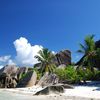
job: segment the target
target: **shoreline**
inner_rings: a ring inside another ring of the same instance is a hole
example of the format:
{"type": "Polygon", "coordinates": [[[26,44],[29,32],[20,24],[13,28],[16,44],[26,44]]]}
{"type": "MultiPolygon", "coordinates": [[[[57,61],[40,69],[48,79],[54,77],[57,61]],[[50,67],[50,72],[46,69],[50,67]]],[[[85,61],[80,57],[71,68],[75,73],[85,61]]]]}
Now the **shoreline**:
{"type": "MultiPolygon", "coordinates": [[[[100,91],[93,91],[93,89],[97,88],[95,87],[89,87],[83,86],[75,87],[75,89],[65,89],[65,93],[54,94],[44,95],[33,95],[34,93],[32,92],[37,91],[35,90],[40,88],[36,86],[35,87],[23,88],[18,88],[4,89],[0,89],[0,92],[5,92],[9,94],[15,95],[16,94],[17,95],[24,96],[28,97],[27,96],[36,100],[40,100],[42,98],[44,100],[100,100],[100,91]]],[[[28,100],[27,98],[26,100],[28,100]]],[[[30,98],[29,100],[31,100],[30,98]]]]}

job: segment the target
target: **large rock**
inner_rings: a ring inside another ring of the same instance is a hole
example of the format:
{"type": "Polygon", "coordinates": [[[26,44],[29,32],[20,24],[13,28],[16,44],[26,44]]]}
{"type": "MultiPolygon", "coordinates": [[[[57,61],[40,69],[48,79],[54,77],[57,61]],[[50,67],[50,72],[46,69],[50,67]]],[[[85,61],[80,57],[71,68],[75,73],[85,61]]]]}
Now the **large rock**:
{"type": "Polygon", "coordinates": [[[18,68],[18,69],[16,73],[16,75],[18,82],[20,79],[22,74],[26,74],[28,72],[28,68],[26,67],[22,67],[18,68]]]}
{"type": "Polygon", "coordinates": [[[71,85],[67,84],[58,84],[58,86],[62,86],[66,89],[73,89],[75,88],[71,85]]]}
{"type": "Polygon", "coordinates": [[[30,87],[36,84],[37,79],[37,75],[35,71],[33,71],[35,72],[31,71],[29,72],[21,79],[17,85],[17,87],[30,87]]]}
{"type": "Polygon", "coordinates": [[[71,64],[71,52],[68,50],[65,50],[61,51],[55,55],[55,57],[54,61],[57,66],[62,65],[62,64],[67,65],[71,64]]]}
{"type": "Polygon", "coordinates": [[[14,65],[8,65],[4,66],[1,70],[0,68],[0,88],[15,88],[17,84],[17,83],[16,79],[17,81],[16,74],[18,68],[14,65]]]}
{"type": "Polygon", "coordinates": [[[29,82],[28,83],[26,87],[30,87],[36,84],[37,78],[37,73],[34,71],[29,82]]]}
{"type": "Polygon", "coordinates": [[[1,70],[0,68],[0,87],[3,88],[9,88],[16,87],[16,84],[18,87],[20,85],[22,85],[22,87],[27,87],[32,86],[36,83],[37,79],[37,75],[35,71],[34,74],[32,70],[31,72],[32,68],[24,67],[19,67],[19,68],[14,65],[8,65],[4,66],[1,70]],[[19,84],[17,85],[17,82],[19,84]]]}
{"type": "Polygon", "coordinates": [[[9,75],[11,74],[3,73],[0,75],[0,88],[15,88],[17,84],[16,80],[9,75]]]}
{"type": "Polygon", "coordinates": [[[8,65],[4,66],[1,70],[0,68],[0,74],[4,73],[8,74],[12,76],[15,76],[17,71],[17,67],[14,65],[8,65]]]}
{"type": "Polygon", "coordinates": [[[64,87],[62,86],[54,85],[50,85],[52,86],[48,86],[44,88],[36,93],[34,94],[37,95],[44,95],[53,94],[64,93],[64,87]]]}
{"type": "Polygon", "coordinates": [[[51,74],[45,73],[44,75],[40,80],[37,85],[39,85],[43,87],[46,86],[53,85],[58,83],[58,78],[56,74],[51,74]]]}
{"type": "Polygon", "coordinates": [[[37,85],[42,86],[43,83],[47,78],[49,74],[47,71],[43,76],[42,78],[41,76],[41,78],[37,84],[37,85]]]}

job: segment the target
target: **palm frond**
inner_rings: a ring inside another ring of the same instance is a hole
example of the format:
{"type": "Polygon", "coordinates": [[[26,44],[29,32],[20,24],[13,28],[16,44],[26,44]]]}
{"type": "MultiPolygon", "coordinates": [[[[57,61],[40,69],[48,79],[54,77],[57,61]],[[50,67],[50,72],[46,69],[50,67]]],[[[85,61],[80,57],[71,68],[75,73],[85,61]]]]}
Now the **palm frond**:
{"type": "Polygon", "coordinates": [[[77,50],[78,53],[83,53],[84,55],[84,51],[82,50],[77,50]]]}
{"type": "Polygon", "coordinates": [[[80,48],[85,51],[86,49],[84,45],[82,44],[80,44],[80,48]]]}
{"type": "Polygon", "coordinates": [[[34,57],[41,63],[41,65],[40,70],[42,74],[43,74],[43,73],[48,71],[49,72],[53,72],[53,68],[54,70],[53,66],[50,66],[53,64],[53,60],[54,56],[51,51],[50,52],[47,48],[43,48],[43,49],[39,51],[37,56],[34,57]]]}

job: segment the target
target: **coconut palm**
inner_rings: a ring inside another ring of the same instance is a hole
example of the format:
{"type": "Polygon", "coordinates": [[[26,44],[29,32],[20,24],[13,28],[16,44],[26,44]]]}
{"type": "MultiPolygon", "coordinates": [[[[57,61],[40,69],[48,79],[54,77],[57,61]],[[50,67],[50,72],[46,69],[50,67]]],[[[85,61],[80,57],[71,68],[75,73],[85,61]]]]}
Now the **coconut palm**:
{"type": "Polygon", "coordinates": [[[79,48],[78,52],[84,54],[84,56],[82,60],[81,64],[84,65],[84,63],[88,63],[87,64],[91,69],[93,72],[93,65],[94,61],[93,58],[95,57],[96,53],[95,43],[94,39],[94,35],[90,35],[86,36],[86,37],[84,41],[84,44],[80,44],[80,50],[79,48]]]}
{"type": "Polygon", "coordinates": [[[54,71],[55,67],[55,65],[53,61],[54,57],[55,57],[53,53],[46,48],[44,48],[37,53],[40,54],[34,57],[40,62],[35,65],[36,68],[38,64],[39,68],[39,69],[42,73],[42,75],[45,71],[46,72],[52,73],[54,71]]]}

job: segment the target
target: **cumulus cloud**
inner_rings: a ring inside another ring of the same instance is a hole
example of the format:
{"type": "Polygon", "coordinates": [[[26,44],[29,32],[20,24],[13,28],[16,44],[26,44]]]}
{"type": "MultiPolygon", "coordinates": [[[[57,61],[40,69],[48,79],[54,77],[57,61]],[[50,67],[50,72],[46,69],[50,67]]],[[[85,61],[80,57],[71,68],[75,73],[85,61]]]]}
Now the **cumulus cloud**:
{"type": "Polygon", "coordinates": [[[8,65],[16,65],[16,63],[11,59],[8,60],[8,65]]]}
{"type": "Polygon", "coordinates": [[[3,65],[0,65],[0,69],[4,67],[3,65]]]}
{"type": "Polygon", "coordinates": [[[7,55],[5,56],[1,56],[0,59],[0,69],[7,64],[8,65],[15,65],[14,61],[11,59],[11,55],[7,55]]]}
{"type": "MultiPolygon", "coordinates": [[[[43,47],[40,45],[34,45],[34,46],[30,44],[26,38],[22,37],[20,37],[20,38],[14,41],[13,43],[15,47],[16,51],[16,55],[13,60],[11,55],[9,55],[1,56],[0,59],[0,68],[1,68],[7,64],[9,65],[13,65],[26,66],[32,66],[37,63],[38,63],[37,59],[34,57],[39,54],[37,53],[41,50],[42,50],[43,47]]],[[[53,51],[52,52],[53,54],[57,54],[53,51]]]]}
{"type": "Polygon", "coordinates": [[[33,58],[37,55],[38,55],[38,53],[43,47],[40,45],[36,45],[32,46],[28,41],[26,38],[22,37],[20,37],[20,38],[14,41],[14,45],[16,50],[17,56],[16,54],[15,60],[18,65],[28,66],[32,66],[38,62],[37,59],[33,58]]]}
{"type": "Polygon", "coordinates": [[[6,62],[12,57],[9,55],[5,56],[1,56],[0,59],[1,64],[2,62],[6,62]]]}

